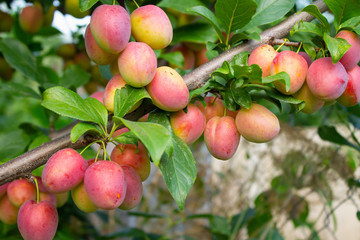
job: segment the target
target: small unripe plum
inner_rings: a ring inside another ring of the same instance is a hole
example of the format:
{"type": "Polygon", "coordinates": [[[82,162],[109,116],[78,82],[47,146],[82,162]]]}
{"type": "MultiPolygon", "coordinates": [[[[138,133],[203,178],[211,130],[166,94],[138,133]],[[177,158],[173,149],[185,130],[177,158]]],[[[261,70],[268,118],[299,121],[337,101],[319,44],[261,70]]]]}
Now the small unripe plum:
{"type": "Polygon", "coordinates": [[[28,6],[22,9],[21,13],[19,15],[19,23],[22,30],[27,33],[33,34],[39,31],[41,28],[43,24],[44,19],[41,5],[36,5],[32,6],[28,6]]]}
{"type": "Polygon", "coordinates": [[[188,145],[193,143],[201,136],[204,131],[206,124],[206,116],[202,113],[198,107],[190,103],[187,108],[187,114],[182,110],[175,112],[170,115],[170,120],[171,126],[175,134],[179,137],[188,145]]]}
{"type": "Polygon", "coordinates": [[[279,134],[280,130],[280,126],[278,118],[269,110],[265,107],[257,103],[253,103],[249,109],[242,108],[238,112],[235,120],[236,126],[241,136],[242,136],[247,140],[251,142],[260,143],[267,142],[273,139],[279,134]]]}
{"type": "Polygon", "coordinates": [[[7,189],[7,195],[11,203],[15,206],[19,208],[25,201],[30,200],[35,200],[36,198],[36,186],[25,179],[18,179],[13,181],[9,184],[9,185],[7,189]]]}
{"type": "Polygon", "coordinates": [[[120,206],[119,208],[125,210],[129,210],[135,207],[140,203],[142,196],[143,192],[143,188],[141,179],[138,173],[131,166],[125,165],[121,165],[126,177],[127,187],[125,198],[123,202],[120,206]]]}
{"type": "Polygon", "coordinates": [[[274,82],[275,88],[284,94],[290,95],[298,91],[302,86],[305,81],[306,76],[308,68],[308,65],[305,59],[295,52],[287,50],[278,54],[274,59],[271,65],[270,70],[270,76],[278,73],[284,71],[289,74],[290,80],[290,87],[289,91],[286,91],[285,83],[278,81],[274,82]]]}
{"type": "Polygon", "coordinates": [[[90,200],[90,199],[85,189],[84,183],[83,182],[77,186],[73,189],[71,191],[71,195],[73,200],[75,204],[81,211],[89,213],[94,212],[99,208],[90,200]]]}
{"type": "Polygon", "coordinates": [[[309,88],[306,83],[304,83],[301,89],[293,95],[296,99],[302,100],[305,101],[305,105],[303,109],[301,111],[308,114],[314,113],[322,108],[325,102],[324,101],[319,99],[312,94],[309,88]]]}
{"type": "Polygon", "coordinates": [[[209,151],[213,156],[217,158],[222,160],[226,160],[232,157],[235,153],[239,144],[240,136],[237,130],[234,118],[227,116],[221,117],[215,116],[207,122],[206,127],[204,133],[204,140],[209,151]]]}
{"type": "Polygon", "coordinates": [[[131,22],[131,32],[135,39],[139,42],[143,42],[149,45],[153,49],[161,49],[167,47],[170,43],[172,39],[173,35],[173,31],[172,26],[168,17],[164,11],[160,8],[154,5],[147,5],[140,7],[133,11],[130,16],[131,22]]]}
{"type": "Polygon", "coordinates": [[[72,58],[75,56],[76,52],[76,46],[72,43],[67,43],[59,46],[56,50],[56,54],[59,55],[59,56],[67,59],[72,58]]]}
{"type": "Polygon", "coordinates": [[[89,97],[96,99],[102,103],[103,104],[105,103],[103,102],[104,96],[104,91],[99,91],[92,93],[89,97]]]}
{"type": "Polygon", "coordinates": [[[13,25],[13,19],[11,15],[5,12],[1,11],[0,12],[0,32],[9,32],[11,29],[13,25]]]}
{"type": "Polygon", "coordinates": [[[29,200],[23,204],[19,210],[18,215],[17,223],[19,231],[25,240],[49,240],[54,238],[57,229],[58,223],[58,214],[56,209],[54,205],[47,201],[41,201],[38,203],[33,200],[29,200]]]}
{"type": "Polygon", "coordinates": [[[130,17],[126,10],[122,7],[118,5],[105,5],[105,4],[96,8],[92,14],[91,18],[90,23],[91,32],[94,38],[101,48],[110,53],[116,54],[121,52],[125,48],[129,41],[131,32],[131,28],[130,17]]]}
{"type": "Polygon", "coordinates": [[[90,25],[88,25],[85,32],[84,38],[86,51],[90,59],[96,63],[97,64],[101,65],[105,65],[109,64],[114,61],[117,57],[117,54],[112,54],[104,50],[98,45],[93,36],[90,29],[90,25]]]}
{"type": "Polygon", "coordinates": [[[11,225],[16,223],[19,209],[12,204],[11,203],[8,198],[7,195],[6,195],[1,198],[0,199],[0,221],[1,221],[6,224],[11,225]]]}
{"type": "Polygon", "coordinates": [[[55,194],[56,200],[56,208],[59,208],[63,206],[67,201],[69,197],[69,192],[65,192],[61,193],[57,193],[55,194]]]}
{"type": "Polygon", "coordinates": [[[88,56],[85,52],[80,52],[76,54],[73,59],[74,63],[80,66],[83,70],[87,71],[90,70],[91,66],[91,64],[90,60],[88,56]]]}
{"type": "Polygon", "coordinates": [[[195,54],[192,50],[187,47],[183,45],[179,45],[172,48],[171,52],[180,52],[182,55],[184,60],[184,64],[183,67],[178,66],[174,65],[171,64],[170,66],[174,68],[180,68],[184,70],[191,69],[193,69],[195,65],[195,54]]]}
{"type": "Polygon", "coordinates": [[[99,208],[107,210],[114,209],[120,206],[123,201],[125,197],[127,184],[126,183],[126,178],[123,170],[120,165],[112,161],[103,161],[98,161],[89,166],[85,173],[84,182],[85,188],[88,195],[91,201],[99,208]]]}
{"type": "Polygon", "coordinates": [[[346,70],[340,62],[337,62],[335,65],[330,57],[324,57],[326,58],[321,58],[314,61],[309,68],[306,79],[306,81],[310,90],[313,94],[316,97],[323,100],[328,101],[334,100],[341,96],[345,90],[348,82],[348,78],[346,70]]]}
{"type": "Polygon", "coordinates": [[[337,102],[346,107],[349,107],[354,106],[360,102],[360,68],[359,66],[355,66],[354,68],[349,71],[348,72],[348,83],[346,88],[344,92],[337,100],[337,102]]]}
{"type": "Polygon", "coordinates": [[[6,183],[2,185],[0,185],[0,197],[1,199],[4,195],[5,196],[7,189],[7,188],[10,183],[6,183]]]}
{"type": "Polygon", "coordinates": [[[80,183],[83,179],[87,165],[86,161],[78,152],[73,149],[69,148],[65,148],[57,152],[50,157],[43,170],[42,177],[42,182],[49,192],[55,193],[59,193],[68,191],[72,189],[80,183]]]}
{"type": "Polygon", "coordinates": [[[53,205],[55,208],[57,205],[57,200],[55,194],[47,192],[39,192],[39,201],[47,201],[53,205]]]}
{"type": "Polygon", "coordinates": [[[342,57],[340,61],[348,72],[350,70],[353,68],[357,65],[360,60],[360,39],[357,34],[348,30],[342,30],[334,37],[337,38],[341,38],[346,40],[351,46],[347,51],[342,57]]]}
{"type": "Polygon", "coordinates": [[[303,57],[306,61],[308,65],[309,68],[310,64],[311,66],[312,60],[309,55],[305,52],[299,52],[298,54],[303,57]]]}
{"type": "Polygon", "coordinates": [[[212,117],[217,116],[221,117],[222,116],[224,115],[225,108],[224,104],[222,100],[213,96],[208,96],[204,98],[206,104],[205,108],[204,105],[200,102],[196,102],[196,106],[203,112],[206,118],[206,121],[209,121],[212,117]]]}
{"type": "Polygon", "coordinates": [[[189,91],[182,77],[175,70],[171,68],[166,66],[161,67],[157,68],[155,75],[153,79],[146,87],[147,90],[152,99],[153,103],[158,107],[166,111],[178,111],[186,107],[189,101],[189,91]]]}
{"type": "Polygon", "coordinates": [[[266,44],[258,47],[251,53],[248,59],[248,65],[256,64],[259,65],[262,70],[262,77],[265,77],[270,75],[270,67],[274,58],[278,54],[271,45],[266,44]]]}
{"type": "Polygon", "coordinates": [[[155,74],[157,67],[157,60],[156,56],[154,52],[147,44],[140,42],[130,42],[122,52],[119,56],[118,61],[118,67],[121,75],[126,83],[134,87],[143,87],[149,84],[152,80],[155,74]]]}
{"type": "Polygon", "coordinates": [[[150,160],[147,150],[146,149],[139,141],[137,146],[133,144],[120,144],[115,147],[112,152],[110,157],[112,161],[116,162],[120,165],[128,165],[134,168],[138,173],[142,181],[145,181],[148,177],[150,173],[150,167],[151,169],[150,160]]]}
{"type": "Polygon", "coordinates": [[[239,111],[232,111],[228,109],[226,109],[226,116],[229,116],[235,119],[238,112],[239,111]]]}
{"type": "Polygon", "coordinates": [[[78,0],[65,0],[65,9],[66,13],[70,14],[71,15],[76,18],[80,18],[79,19],[83,18],[88,15],[89,15],[90,11],[89,10],[82,12],[80,10],[80,4],[78,0]]]}

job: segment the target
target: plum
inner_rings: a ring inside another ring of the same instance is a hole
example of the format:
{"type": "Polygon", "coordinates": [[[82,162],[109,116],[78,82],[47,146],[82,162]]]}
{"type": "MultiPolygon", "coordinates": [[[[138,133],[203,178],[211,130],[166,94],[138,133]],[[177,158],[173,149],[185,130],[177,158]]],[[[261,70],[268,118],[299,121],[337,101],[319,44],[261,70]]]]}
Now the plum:
{"type": "Polygon", "coordinates": [[[35,185],[29,182],[28,180],[24,179],[19,179],[12,181],[8,186],[7,191],[7,195],[10,202],[15,206],[19,208],[25,201],[30,200],[35,200],[36,198],[36,189],[35,185]]]}
{"type": "Polygon", "coordinates": [[[258,47],[251,53],[248,59],[248,65],[256,64],[259,65],[262,70],[262,77],[265,77],[270,75],[270,67],[274,58],[278,54],[271,45],[266,44],[258,47]]]}
{"type": "Polygon", "coordinates": [[[12,204],[11,203],[8,198],[7,195],[6,195],[1,198],[0,199],[0,220],[4,223],[10,225],[15,224],[17,220],[17,217],[19,209],[12,204]]]}
{"type": "Polygon", "coordinates": [[[337,99],[337,102],[346,107],[349,107],[357,105],[360,101],[360,68],[359,66],[355,66],[354,68],[348,71],[348,83],[346,88],[342,95],[337,99]]]}
{"type": "Polygon", "coordinates": [[[140,177],[136,170],[134,170],[131,166],[125,165],[121,165],[126,177],[127,187],[125,198],[123,202],[120,206],[119,208],[125,210],[129,210],[137,206],[140,202],[142,198],[143,190],[142,182],[140,177]]]}
{"type": "Polygon", "coordinates": [[[71,195],[73,200],[75,204],[81,211],[89,213],[94,212],[99,208],[90,200],[90,199],[86,191],[84,183],[83,182],[81,183],[73,189],[71,191],[71,195]]]}
{"type": "Polygon", "coordinates": [[[357,65],[360,60],[360,39],[357,34],[348,30],[342,30],[334,37],[337,38],[341,38],[346,40],[351,46],[347,51],[342,57],[340,61],[348,72],[350,70],[352,69],[357,65]]]}

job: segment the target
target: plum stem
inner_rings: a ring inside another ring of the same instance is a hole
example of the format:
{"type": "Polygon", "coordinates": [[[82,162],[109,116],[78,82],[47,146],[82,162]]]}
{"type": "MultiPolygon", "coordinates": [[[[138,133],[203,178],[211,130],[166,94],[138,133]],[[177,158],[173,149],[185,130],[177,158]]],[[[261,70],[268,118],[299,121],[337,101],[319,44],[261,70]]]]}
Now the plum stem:
{"type": "Polygon", "coordinates": [[[283,45],[284,47],[284,44],[288,41],[290,41],[288,39],[284,39],[284,41],[276,50],[277,53],[281,48],[283,45]]]}
{"type": "Polygon", "coordinates": [[[95,158],[95,161],[93,162],[97,162],[99,154],[101,150],[101,148],[99,148],[97,152],[97,154],[95,158]]]}
{"type": "Polygon", "coordinates": [[[139,6],[137,2],[135,1],[137,0],[133,0],[133,1],[137,7],[138,9],[139,7],[139,6]]]}
{"type": "Polygon", "coordinates": [[[39,190],[38,182],[35,176],[34,178],[32,175],[32,180],[34,181],[36,188],[36,200],[38,205],[39,201],[39,197],[40,199],[39,190]]]}
{"type": "Polygon", "coordinates": [[[302,42],[300,42],[300,44],[296,53],[298,54],[302,46],[302,42]]]}

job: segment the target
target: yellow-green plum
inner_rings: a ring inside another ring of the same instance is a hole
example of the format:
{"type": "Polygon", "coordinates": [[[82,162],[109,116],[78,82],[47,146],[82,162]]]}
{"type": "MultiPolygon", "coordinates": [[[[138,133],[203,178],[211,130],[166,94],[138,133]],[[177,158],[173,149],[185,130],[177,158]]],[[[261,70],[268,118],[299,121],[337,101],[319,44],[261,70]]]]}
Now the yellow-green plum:
{"type": "Polygon", "coordinates": [[[258,47],[251,53],[248,59],[248,65],[256,64],[259,65],[262,70],[262,77],[265,77],[270,75],[270,67],[274,58],[278,54],[271,45],[266,44],[258,47]]]}
{"type": "Polygon", "coordinates": [[[180,52],[182,55],[184,60],[184,64],[183,67],[171,64],[170,65],[171,67],[176,68],[180,68],[184,70],[191,69],[193,69],[195,66],[195,53],[189,48],[183,45],[178,45],[173,48],[172,48],[171,52],[180,52]]]}
{"type": "Polygon", "coordinates": [[[140,88],[145,86],[149,84],[152,80],[155,74],[157,67],[157,59],[155,54],[153,50],[146,43],[138,42],[130,42],[122,52],[119,56],[118,61],[118,67],[121,75],[126,83],[134,87],[140,88]]]}
{"type": "Polygon", "coordinates": [[[112,54],[104,50],[98,45],[93,36],[90,29],[90,25],[88,25],[85,32],[84,38],[86,51],[90,59],[96,63],[97,64],[102,65],[106,65],[111,63],[117,58],[117,54],[112,54]]]}
{"type": "Polygon", "coordinates": [[[224,104],[222,100],[213,96],[206,96],[204,99],[206,104],[205,108],[204,105],[200,102],[199,101],[194,104],[202,111],[202,113],[205,115],[207,123],[212,117],[217,116],[219,116],[220,117],[224,115],[225,108],[224,104]]]}
{"type": "Polygon", "coordinates": [[[276,55],[271,64],[270,69],[270,76],[284,71],[289,74],[290,80],[290,87],[289,91],[286,91],[285,83],[278,81],[274,82],[275,88],[284,94],[291,95],[299,90],[302,86],[305,81],[306,76],[308,68],[308,64],[304,58],[295,52],[287,50],[276,55]]]}
{"type": "Polygon", "coordinates": [[[58,223],[58,214],[56,209],[54,205],[47,201],[41,201],[37,203],[35,200],[29,200],[22,205],[18,212],[17,225],[20,233],[25,240],[30,240],[53,239],[55,235],[57,229],[58,223]]]}
{"type": "Polygon", "coordinates": [[[360,68],[359,66],[355,66],[354,68],[349,71],[348,72],[348,83],[346,88],[344,92],[337,100],[337,102],[346,107],[349,107],[357,105],[360,101],[360,68]]]}
{"type": "Polygon", "coordinates": [[[16,223],[18,214],[19,208],[15,207],[9,200],[7,196],[7,194],[0,199],[0,221],[1,221],[6,224],[11,225],[16,223]]]}
{"type": "Polygon", "coordinates": [[[101,48],[110,53],[116,54],[121,52],[125,48],[129,41],[131,32],[131,28],[130,17],[127,11],[122,7],[118,5],[105,5],[105,4],[96,8],[92,14],[91,18],[90,23],[91,32],[94,38],[101,48]]]}
{"type": "Polygon", "coordinates": [[[73,200],[75,204],[81,211],[89,213],[94,212],[99,208],[90,200],[90,199],[85,189],[84,183],[82,182],[73,189],[71,191],[71,195],[73,200]]]}
{"type": "Polygon", "coordinates": [[[142,198],[143,190],[142,182],[140,177],[138,173],[131,166],[125,165],[121,165],[126,177],[127,188],[125,197],[123,202],[119,207],[120,209],[125,210],[129,210],[137,206],[140,202],[142,198]]]}
{"type": "Polygon", "coordinates": [[[22,10],[19,15],[19,23],[22,30],[27,33],[33,34],[39,31],[43,25],[44,20],[43,13],[41,5],[36,5],[32,6],[28,6],[22,9],[22,10]]]}
{"type": "Polygon", "coordinates": [[[238,147],[240,139],[240,135],[237,130],[234,118],[228,116],[218,117],[220,116],[215,116],[207,122],[206,127],[204,133],[204,140],[209,151],[214,157],[222,160],[226,160],[232,157],[235,153],[238,147]]]}
{"type": "MultiPolygon", "coordinates": [[[[120,165],[128,165],[135,169],[139,175],[142,181],[145,181],[148,177],[150,173],[150,167],[151,169],[150,160],[147,150],[139,141],[137,146],[133,144],[118,144],[113,150],[110,157],[112,161],[113,161],[120,165]]],[[[121,131],[126,131],[125,129],[121,131]]]]}
{"type": "Polygon", "coordinates": [[[153,103],[158,107],[166,111],[178,111],[186,107],[189,101],[189,91],[181,75],[171,68],[166,66],[161,67],[157,68],[155,75],[153,79],[146,87],[147,90],[152,99],[153,103]]]}
{"type": "Polygon", "coordinates": [[[346,40],[351,46],[347,51],[342,57],[340,61],[348,72],[350,70],[353,68],[357,65],[360,60],[360,39],[357,34],[348,30],[342,30],[334,37],[337,38],[341,38],[346,40]]]}
{"type": "Polygon", "coordinates": [[[179,137],[188,145],[194,143],[202,134],[205,128],[206,124],[206,118],[199,108],[193,104],[189,104],[187,108],[187,112],[186,113],[182,110],[175,112],[170,115],[170,120],[171,126],[175,134],[179,137]]]}
{"type": "Polygon", "coordinates": [[[334,100],[341,96],[345,90],[348,82],[348,76],[346,70],[343,65],[339,62],[333,64],[331,57],[325,57],[316,60],[311,64],[308,70],[306,80],[308,86],[313,95],[318,98],[325,101],[329,101],[334,100]]]}
{"type": "Polygon", "coordinates": [[[154,5],[147,5],[140,7],[133,11],[130,16],[131,22],[131,32],[135,39],[139,42],[143,42],[149,45],[153,49],[161,49],[167,47],[170,43],[172,39],[173,35],[173,31],[172,26],[168,17],[164,11],[160,8],[154,5]]]}
{"type": "Polygon", "coordinates": [[[69,197],[69,192],[64,192],[62,193],[56,193],[55,195],[57,204],[56,205],[57,208],[59,208],[63,206],[67,201],[69,197]]]}
{"type": "Polygon", "coordinates": [[[257,103],[253,103],[249,109],[242,108],[237,113],[235,121],[238,132],[247,140],[251,142],[260,143],[268,142],[274,138],[279,134],[280,130],[280,124],[278,118],[269,110],[265,107],[257,103]]]}
{"type": "Polygon", "coordinates": [[[85,189],[91,201],[98,207],[105,210],[109,210],[114,209],[120,206],[123,201],[125,197],[127,185],[126,182],[126,177],[123,170],[120,165],[112,161],[108,161],[102,160],[94,163],[89,166],[85,173],[84,180],[85,189]]]}
{"type": "Polygon", "coordinates": [[[42,175],[42,182],[49,192],[55,193],[59,193],[69,191],[82,182],[85,172],[87,168],[87,162],[78,152],[73,149],[69,148],[65,148],[56,152],[56,153],[51,156],[45,165],[42,175]]]}
{"type": "Polygon", "coordinates": [[[83,18],[88,15],[89,15],[90,11],[89,10],[82,12],[80,10],[80,1],[78,0],[65,0],[65,9],[66,13],[70,14],[71,15],[76,18],[80,18],[79,19],[83,18]]]}
{"type": "Polygon", "coordinates": [[[309,88],[306,83],[304,83],[301,89],[293,95],[295,98],[301,100],[305,101],[305,105],[303,109],[301,111],[305,113],[310,114],[315,112],[319,110],[323,107],[325,102],[324,101],[319,99],[312,94],[309,88]]]}
{"type": "Polygon", "coordinates": [[[47,202],[51,203],[55,208],[57,204],[57,200],[55,194],[47,192],[41,192],[40,190],[39,195],[39,201],[49,201],[47,202]]]}
{"type": "Polygon", "coordinates": [[[7,190],[7,195],[10,202],[15,206],[19,208],[25,201],[30,200],[35,200],[36,198],[36,186],[25,179],[18,179],[13,181],[8,185],[7,190]]]}
{"type": "Polygon", "coordinates": [[[1,11],[0,12],[0,32],[9,32],[11,29],[13,25],[13,19],[11,15],[5,12],[1,11]]]}

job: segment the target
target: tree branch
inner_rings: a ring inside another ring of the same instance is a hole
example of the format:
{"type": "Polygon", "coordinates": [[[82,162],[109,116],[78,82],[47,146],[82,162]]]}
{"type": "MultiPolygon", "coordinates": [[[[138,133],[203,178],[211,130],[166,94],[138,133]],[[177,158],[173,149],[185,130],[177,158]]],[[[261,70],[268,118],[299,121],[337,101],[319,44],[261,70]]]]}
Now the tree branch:
{"type": "MultiPolygon", "coordinates": [[[[225,52],[208,62],[195,69],[191,72],[183,76],[185,82],[191,91],[200,87],[208,81],[210,74],[215,70],[220,67],[224,61],[230,61],[236,55],[242,52],[247,51],[251,52],[257,47],[263,44],[269,43],[273,39],[284,38],[290,31],[295,24],[300,21],[310,21],[315,18],[308,13],[303,12],[299,13],[296,13],[277,25],[267,30],[260,34],[261,42],[252,40],[244,44],[235,47],[225,52]]],[[[70,141],[70,133],[69,133],[44,144],[9,161],[1,165],[0,166],[0,185],[22,176],[28,175],[31,171],[44,164],[45,164],[49,157],[57,151],[66,147],[77,149],[86,146],[97,139],[92,136],[87,135],[80,138],[75,144],[70,141]]],[[[132,113],[126,116],[127,119],[132,120],[136,120],[152,110],[151,106],[141,107],[132,113]]],[[[318,0],[313,4],[317,5],[321,12],[327,11],[327,7],[322,0],[318,0]]]]}

